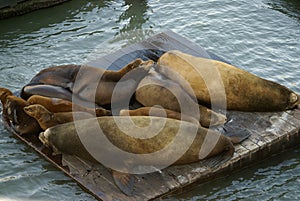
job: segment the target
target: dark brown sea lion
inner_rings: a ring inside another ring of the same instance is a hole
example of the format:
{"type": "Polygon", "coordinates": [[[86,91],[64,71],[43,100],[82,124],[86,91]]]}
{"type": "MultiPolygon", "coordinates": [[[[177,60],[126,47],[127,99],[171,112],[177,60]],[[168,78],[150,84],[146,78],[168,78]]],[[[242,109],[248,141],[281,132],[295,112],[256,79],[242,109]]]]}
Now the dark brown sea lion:
{"type": "Polygon", "coordinates": [[[45,130],[48,128],[61,124],[70,122],[74,121],[75,114],[77,119],[84,119],[96,117],[86,112],[63,112],[53,113],[46,109],[43,105],[36,104],[34,105],[30,105],[26,107],[24,107],[24,112],[25,110],[26,114],[36,119],[42,129],[45,130]]]}
{"type": "Polygon", "coordinates": [[[113,92],[116,85],[123,77],[122,82],[119,86],[123,87],[118,95],[118,100],[114,101],[122,101],[128,97],[128,94],[133,94],[139,81],[145,76],[153,65],[153,60],[144,61],[140,59],[137,59],[118,71],[104,70],[104,69],[87,66],[73,65],[65,65],[48,68],[43,70],[34,77],[30,82],[30,83],[23,88],[21,95],[25,100],[32,95],[39,95],[65,99],[71,101],[75,98],[79,101],[94,102],[99,105],[103,105],[110,104],[113,92]]]}
{"type": "Polygon", "coordinates": [[[219,125],[226,122],[226,116],[215,112],[197,103],[197,100],[193,100],[189,95],[180,85],[169,79],[161,75],[152,69],[145,78],[141,80],[136,91],[135,96],[136,100],[145,106],[150,107],[157,105],[159,105],[165,109],[171,110],[182,113],[185,115],[191,116],[196,119],[200,119],[199,121],[202,126],[207,127],[215,125],[219,125]],[[195,112],[196,109],[200,112],[195,112]]]}
{"type": "Polygon", "coordinates": [[[276,83],[258,77],[246,71],[220,61],[196,57],[177,51],[170,51],[161,56],[158,61],[157,70],[162,74],[180,84],[191,95],[195,94],[199,102],[210,106],[212,104],[226,107],[230,110],[249,111],[270,111],[281,111],[291,109],[300,103],[299,98],[296,93],[285,87],[276,83]],[[193,92],[186,86],[188,85],[182,83],[182,79],[180,77],[187,81],[193,92]]]}

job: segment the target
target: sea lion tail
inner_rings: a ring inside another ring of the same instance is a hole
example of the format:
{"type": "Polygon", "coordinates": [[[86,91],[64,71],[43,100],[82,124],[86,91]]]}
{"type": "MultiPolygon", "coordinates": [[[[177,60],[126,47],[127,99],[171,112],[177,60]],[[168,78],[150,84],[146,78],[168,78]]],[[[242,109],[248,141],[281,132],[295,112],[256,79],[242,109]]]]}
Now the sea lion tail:
{"type": "Polygon", "coordinates": [[[125,194],[129,196],[131,196],[133,195],[134,179],[133,175],[128,174],[124,173],[121,173],[116,171],[112,171],[112,175],[115,183],[120,190],[125,194]]]}

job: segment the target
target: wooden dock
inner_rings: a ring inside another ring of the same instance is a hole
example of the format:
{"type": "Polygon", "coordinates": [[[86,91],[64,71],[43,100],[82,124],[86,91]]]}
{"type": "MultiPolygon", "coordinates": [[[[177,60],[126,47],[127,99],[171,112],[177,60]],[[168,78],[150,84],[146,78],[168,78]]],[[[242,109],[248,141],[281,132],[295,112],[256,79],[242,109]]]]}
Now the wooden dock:
{"type": "MultiPolygon", "coordinates": [[[[69,155],[57,156],[53,157],[50,150],[46,148],[33,136],[28,136],[24,137],[15,133],[20,139],[33,148],[61,170],[80,184],[80,186],[100,200],[113,200],[136,201],[156,199],[174,192],[183,190],[189,186],[201,183],[240,169],[248,165],[299,144],[300,140],[300,109],[295,109],[291,111],[275,113],[257,113],[235,112],[227,112],[227,116],[230,121],[223,127],[215,128],[224,131],[225,136],[240,131],[247,132],[252,135],[240,144],[235,146],[236,150],[233,157],[228,161],[220,161],[218,157],[187,165],[173,166],[167,168],[159,172],[148,174],[135,176],[135,187],[133,196],[127,196],[121,192],[114,184],[110,171],[101,165],[91,163],[69,155]]],[[[161,54],[165,51],[176,49],[196,56],[209,57],[222,60],[211,53],[207,53],[201,48],[195,44],[171,31],[168,31],[154,36],[144,41],[124,48],[114,53],[90,62],[89,65],[97,66],[112,69],[118,69],[137,58],[157,60],[161,54]]]]}

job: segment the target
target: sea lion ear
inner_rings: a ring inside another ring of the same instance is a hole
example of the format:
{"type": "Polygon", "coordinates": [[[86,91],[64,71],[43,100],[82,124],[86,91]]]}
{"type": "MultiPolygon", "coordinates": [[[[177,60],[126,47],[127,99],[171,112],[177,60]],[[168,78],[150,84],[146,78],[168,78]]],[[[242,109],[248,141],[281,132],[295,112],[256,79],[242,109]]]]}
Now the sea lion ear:
{"type": "Polygon", "coordinates": [[[112,175],[115,183],[120,190],[125,194],[129,196],[131,196],[133,195],[134,179],[133,175],[128,174],[124,173],[121,173],[116,171],[112,171],[112,175]]]}

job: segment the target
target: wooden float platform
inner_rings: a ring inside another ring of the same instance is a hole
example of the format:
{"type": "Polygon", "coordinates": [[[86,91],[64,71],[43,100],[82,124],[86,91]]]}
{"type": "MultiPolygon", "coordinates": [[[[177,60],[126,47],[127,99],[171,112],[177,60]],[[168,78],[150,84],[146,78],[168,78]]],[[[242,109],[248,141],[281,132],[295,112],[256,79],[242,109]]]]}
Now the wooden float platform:
{"type": "MultiPolygon", "coordinates": [[[[59,156],[51,156],[51,150],[46,148],[39,142],[35,136],[21,136],[16,133],[16,136],[34,149],[49,161],[77,182],[85,190],[100,200],[113,200],[136,201],[157,199],[172,193],[181,191],[192,185],[199,184],[218,177],[223,176],[251,164],[255,161],[259,161],[284,150],[298,145],[300,141],[300,109],[295,109],[290,111],[274,113],[257,113],[235,112],[227,112],[227,116],[230,121],[224,126],[215,129],[223,131],[225,135],[235,133],[249,133],[250,137],[245,140],[240,144],[236,145],[234,155],[229,161],[220,161],[218,156],[207,160],[187,165],[171,166],[159,172],[142,175],[135,175],[135,185],[133,196],[127,196],[120,191],[115,185],[112,177],[110,171],[106,168],[99,164],[93,164],[76,157],[68,155],[59,156]]],[[[157,60],[161,54],[165,51],[176,49],[196,56],[220,58],[205,51],[200,47],[188,40],[178,35],[171,31],[166,31],[139,43],[121,49],[116,52],[91,62],[89,64],[94,66],[98,66],[111,69],[118,69],[137,58],[157,60]]],[[[9,125],[5,126],[9,129],[9,125]]]]}

